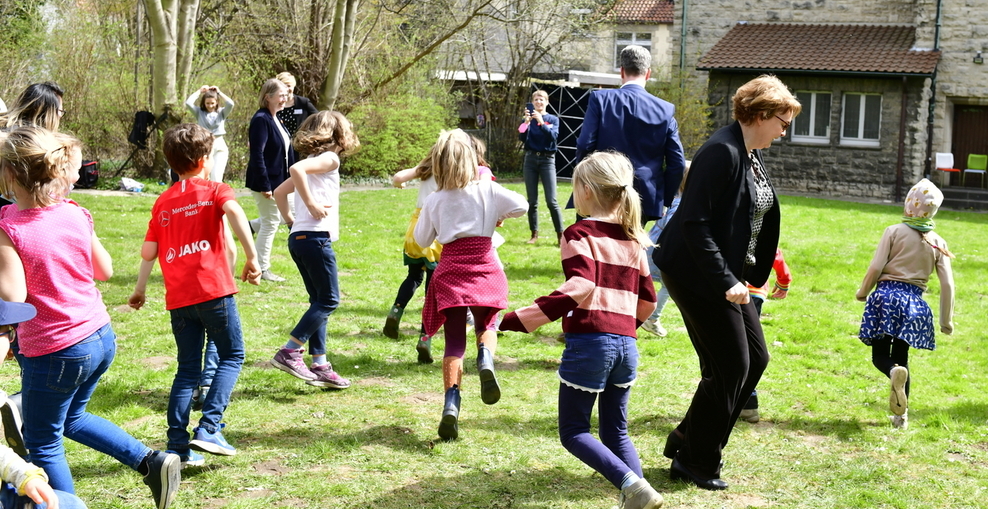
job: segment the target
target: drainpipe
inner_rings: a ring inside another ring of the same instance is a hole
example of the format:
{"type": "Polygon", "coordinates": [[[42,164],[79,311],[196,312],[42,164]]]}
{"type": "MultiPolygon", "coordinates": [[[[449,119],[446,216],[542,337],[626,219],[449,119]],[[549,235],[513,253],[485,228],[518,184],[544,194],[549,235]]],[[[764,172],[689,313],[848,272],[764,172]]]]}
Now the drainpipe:
{"type": "Polygon", "coordinates": [[[903,174],[906,130],[906,119],[908,103],[907,92],[907,77],[903,75],[901,90],[901,107],[899,133],[898,155],[896,172],[895,195],[895,202],[898,203],[902,201],[902,192],[904,176],[903,174]]]}
{"type": "Polygon", "coordinates": [[[688,0],[682,0],[682,15],[681,30],[680,53],[680,59],[679,66],[681,76],[685,69],[685,61],[687,26],[687,14],[688,0]]]}
{"type": "MultiPolygon", "coordinates": [[[[933,137],[934,127],[934,116],[936,104],[936,95],[937,77],[939,61],[931,77],[930,95],[928,111],[927,142],[925,168],[925,174],[932,176],[933,137]]],[[[941,48],[939,44],[940,36],[942,9],[942,0],[938,0],[935,29],[934,50],[937,51],[941,48]]]]}

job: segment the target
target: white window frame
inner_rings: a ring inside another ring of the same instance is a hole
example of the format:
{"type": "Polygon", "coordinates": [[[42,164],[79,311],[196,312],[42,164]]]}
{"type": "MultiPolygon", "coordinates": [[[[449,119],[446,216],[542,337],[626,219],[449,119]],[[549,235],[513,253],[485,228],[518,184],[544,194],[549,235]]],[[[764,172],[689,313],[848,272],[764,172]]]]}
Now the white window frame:
{"type": "Polygon", "coordinates": [[[615,72],[620,69],[620,48],[623,46],[634,45],[638,45],[648,50],[651,55],[652,49],[652,38],[654,34],[651,32],[640,32],[621,30],[615,30],[613,63],[615,72]],[[631,39],[620,38],[618,34],[627,34],[631,33],[631,39]],[[638,39],[642,35],[647,35],[649,39],[638,39]]]}
{"type": "Polygon", "coordinates": [[[829,91],[808,91],[802,90],[795,93],[800,94],[810,94],[810,99],[807,104],[803,103],[801,112],[796,121],[800,121],[805,118],[809,121],[810,135],[796,135],[795,124],[791,128],[790,142],[816,144],[831,144],[830,133],[832,127],[830,118],[833,106],[833,94],[829,91]],[[817,103],[818,95],[825,95],[829,97],[831,107],[827,114],[826,133],[821,134],[814,132],[818,113],[817,111],[817,103]]]}
{"type": "Polygon", "coordinates": [[[842,146],[863,147],[880,147],[880,138],[864,138],[863,136],[866,113],[865,102],[867,96],[877,96],[880,98],[878,123],[880,137],[881,115],[881,105],[882,94],[853,92],[844,92],[842,96],[841,121],[840,128],[840,143],[842,146]],[[859,100],[859,114],[857,119],[849,119],[846,117],[847,113],[847,100],[859,100]],[[844,132],[845,122],[855,120],[858,122],[858,137],[845,137],[844,132]]]}

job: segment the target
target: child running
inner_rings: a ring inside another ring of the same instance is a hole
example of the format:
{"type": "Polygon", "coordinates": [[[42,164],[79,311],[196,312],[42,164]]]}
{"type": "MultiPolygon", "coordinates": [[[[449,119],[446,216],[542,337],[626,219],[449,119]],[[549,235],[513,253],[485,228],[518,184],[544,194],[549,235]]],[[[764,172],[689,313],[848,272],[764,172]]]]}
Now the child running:
{"type": "Polygon", "coordinates": [[[271,361],[272,365],[304,381],[309,385],[334,389],[344,389],[350,386],[350,381],[336,373],[327,359],[326,348],[327,319],[338,306],[340,297],[336,258],[332,243],[339,239],[339,180],[340,154],[348,154],[359,148],[359,140],[352,130],[351,123],[341,113],[334,111],[323,111],[307,118],[297,131],[294,141],[294,149],[305,158],[289,167],[290,177],[275,190],[275,198],[282,215],[291,227],[288,243],[289,251],[299,270],[309,297],[309,307],[290,334],[288,340],[271,361]],[[311,366],[307,367],[302,359],[306,342],[310,344],[311,366]],[[295,218],[288,205],[288,194],[295,192],[295,218]]]}
{"type": "Polygon", "coordinates": [[[67,190],[68,147],[51,132],[37,127],[19,127],[0,137],[0,183],[16,197],[16,203],[0,209],[0,299],[31,304],[38,310],[36,318],[20,324],[17,341],[13,349],[21,368],[24,444],[30,452],[30,461],[48,474],[51,488],[74,494],[72,474],[65,456],[62,435],[100,452],[139,472],[151,489],[157,509],[166,509],[172,504],[181,481],[180,456],[150,449],[113,423],[86,411],[101,376],[109,369],[115,355],[116,344],[110,318],[94,279],[105,281],[112,276],[112,259],[95,234],[92,217],[88,211],[62,198],[67,190]]]}
{"type": "Polygon", "coordinates": [[[241,279],[255,285],[259,283],[260,269],[246,217],[229,185],[207,179],[211,170],[213,134],[197,124],[185,123],[173,127],[164,132],[163,147],[164,157],[181,179],[159,196],[151,210],[151,218],[141,253],[143,259],[135,289],[129,300],[129,306],[139,310],[144,304],[147,280],[156,259],[160,262],[165,288],[165,301],[176,343],[178,365],[171,390],[167,411],[169,451],[181,457],[183,466],[197,466],[204,464],[204,458],[190,449],[231,457],[237,450],[224,439],[222,419],[245,358],[245,348],[237,306],[233,296],[238,291],[226,257],[224,216],[228,218],[242,244],[246,257],[241,279]],[[203,366],[203,353],[207,339],[215,348],[218,363],[209,389],[202,399],[202,416],[190,439],[188,428],[194,392],[198,387],[203,366]]]}
{"type": "Polygon", "coordinates": [[[952,316],[953,310],[954,288],[950,259],[954,257],[947,247],[946,241],[933,231],[935,225],[933,218],[943,200],[943,193],[929,180],[923,179],[907,193],[902,222],[886,228],[856,296],[858,301],[867,301],[860,330],[859,337],[863,343],[872,347],[872,362],[877,369],[890,378],[891,385],[889,401],[892,425],[896,428],[906,428],[908,424],[907,402],[910,386],[908,367],[908,351],[909,347],[935,350],[933,317],[930,307],[922,297],[931,273],[936,270],[940,285],[940,332],[949,335],[953,332],[952,316]]]}
{"type": "Polygon", "coordinates": [[[643,509],[660,507],[664,499],[644,478],[638,454],[627,433],[627,407],[631,387],[635,382],[639,355],[636,344],[636,330],[653,311],[656,300],[644,248],[651,243],[640,224],[640,200],[632,184],[634,171],[626,156],[610,152],[597,152],[586,157],[575,168],[573,178],[575,204],[579,215],[586,217],[563,231],[561,255],[566,282],[551,294],[537,299],[533,305],[506,314],[499,330],[530,332],[547,323],[562,318],[566,342],[559,369],[558,426],[561,443],[570,453],[601,474],[620,490],[620,509],[643,509]],[[599,441],[590,434],[590,416],[599,395],[599,441]]]}
{"type": "Polygon", "coordinates": [[[438,434],[444,440],[457,439],[464,355],[466,347],[466,317],[468,308],[473,314],[478,347],[477,363],[481,386],[481,400],[487,404],[495,404],[500,398],[500,390],[494,371],[493,356],[496,350],[497,334],[494,324],[498,311],[507,308],[507,280],[495,254],[491,238],[499,221],[509,217],[519,217],[527,211],[527,202],[524,197],[489,180],[477,178],[478,159],[468,135],[461,130],[442,132],[433,150],[432,169],[438,190],[429,197],[422,208],[414,233],[415,241],[421,246],[430,245],[436,240],[443,245],[443,261],[439,265],[428,289],[423,314],[426,335],[432,337],[442,325],[445,336],[445,350],[442,363],[445,398],[438,434]]]}

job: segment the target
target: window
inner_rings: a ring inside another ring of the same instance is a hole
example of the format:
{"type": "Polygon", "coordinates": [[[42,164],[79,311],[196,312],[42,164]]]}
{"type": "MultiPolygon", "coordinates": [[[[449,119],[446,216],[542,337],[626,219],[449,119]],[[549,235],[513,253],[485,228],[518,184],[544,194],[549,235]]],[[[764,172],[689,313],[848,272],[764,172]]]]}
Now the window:
{"type": "Polygon", "coordinates": [[[638,45],[643,47],[651,53],[651,40],[652,34],[648,32],[641,33],[627,32],[616,32],[614,60],[614,66],[615,70],[620,69],[620,54],[623,49],[630,45],[638,45]]]}
{"type": "Polygon", "coordinates": [[[877,94],[845,93],[843,99],[841,145],[868,147],[878,147],[881,121],[881,104],[882,96],[877,94]]]}
{"type": "Polygon", "coordinates": [[[791,140],[795,142],[826,144],[830,144],[830,129],[831,103],[832,97],[829,92],[818,92],[796,91],[796,97],[802,106],[802,111],[795,119],[792,130],[791,140]]]}

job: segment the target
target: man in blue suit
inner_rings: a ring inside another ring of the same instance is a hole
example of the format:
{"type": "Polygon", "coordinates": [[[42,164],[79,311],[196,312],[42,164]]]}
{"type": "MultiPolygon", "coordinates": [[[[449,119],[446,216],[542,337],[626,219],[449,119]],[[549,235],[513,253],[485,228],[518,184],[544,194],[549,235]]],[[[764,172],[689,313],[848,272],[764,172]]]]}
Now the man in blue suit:
{"type": "Polygon", "coordinates": [[[665,207],[670,206],[679,187],[685,165],[685,159],[672,104],[653,96],[644,89],[651,72],[651,56],[648,49],[636,45],[624,47],[620,55],[622,88],[596,91],[591,94],[577,145],[576,160],[580,161],[585,155],[597,151],[612,150],[620,152],[628,157],[635,169],[634,187],[642,201],[642,223],[661,218],[665,207]]]}

